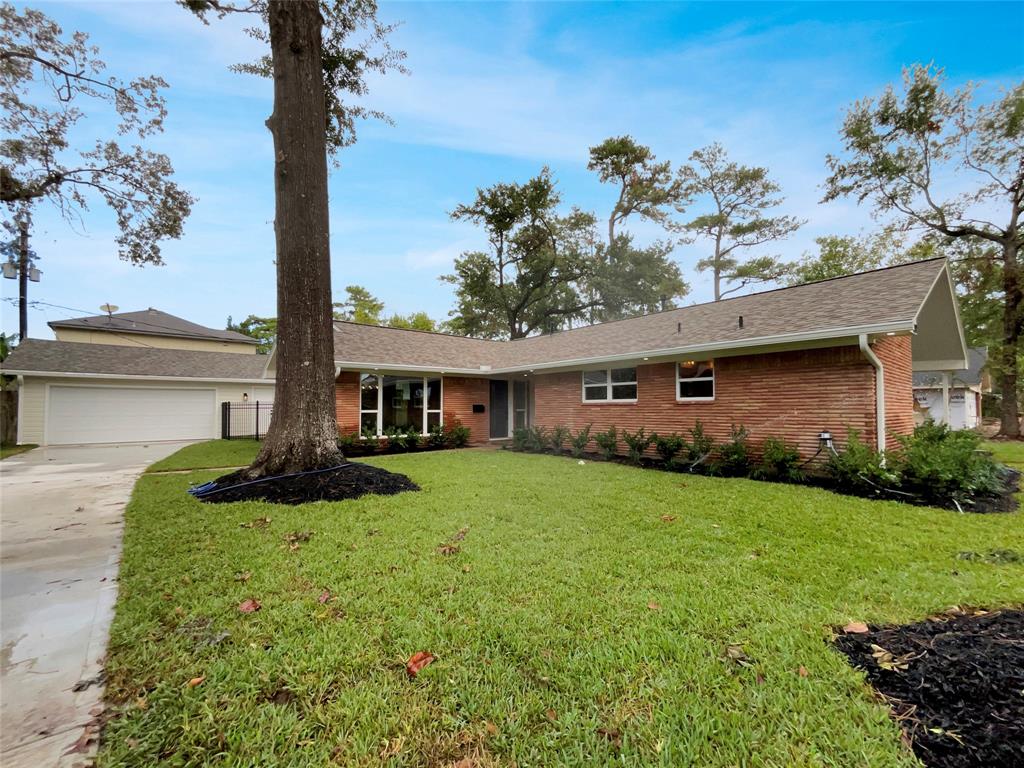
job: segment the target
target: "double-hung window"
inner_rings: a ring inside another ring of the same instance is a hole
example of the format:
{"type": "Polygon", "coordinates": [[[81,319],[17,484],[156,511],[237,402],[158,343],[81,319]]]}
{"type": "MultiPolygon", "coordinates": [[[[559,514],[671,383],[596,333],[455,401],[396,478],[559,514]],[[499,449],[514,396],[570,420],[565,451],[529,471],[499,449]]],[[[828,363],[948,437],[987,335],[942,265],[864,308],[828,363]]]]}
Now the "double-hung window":
{"type": "Polygon", "coordinates": [[[413,428],[425,435],[433,427],[442,424],[442,378],[393,376],[362,373],[360,377],[360,429],[364,434],[379,435],[390,429],[408,430],[413,428]]]}
{"type": "Polygon", "coordinates": [[[617,368],[589,371],[584,371],[582,375],[583,387],[583,402],[635,402],[637,398],[637,376],[635,367],[628,368],[617,368]]]}
{"type": "Polygon", "coordinates": [[[704,360],[702,361],[686,361],[677,363],[677,399],[681,401],[707,401],[714,400],[715,392],[714,360],[704,360]]]}

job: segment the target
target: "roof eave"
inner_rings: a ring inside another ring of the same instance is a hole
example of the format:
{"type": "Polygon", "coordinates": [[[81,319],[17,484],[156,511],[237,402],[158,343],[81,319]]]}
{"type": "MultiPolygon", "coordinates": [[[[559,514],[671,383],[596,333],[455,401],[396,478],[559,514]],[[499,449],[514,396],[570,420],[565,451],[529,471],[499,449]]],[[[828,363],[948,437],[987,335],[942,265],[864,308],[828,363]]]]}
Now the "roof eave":
{"type": "Polygon", "coordinates": [[[267,378],[223,377],[193,377],[166,375],[148,375],[112,373],[49,371],[10,369],[0,370],[3,375],[63,378],[91,378],[143,380],[207,382],[238,383],[266,383],[273,384],[276,380],[267,378]]]}

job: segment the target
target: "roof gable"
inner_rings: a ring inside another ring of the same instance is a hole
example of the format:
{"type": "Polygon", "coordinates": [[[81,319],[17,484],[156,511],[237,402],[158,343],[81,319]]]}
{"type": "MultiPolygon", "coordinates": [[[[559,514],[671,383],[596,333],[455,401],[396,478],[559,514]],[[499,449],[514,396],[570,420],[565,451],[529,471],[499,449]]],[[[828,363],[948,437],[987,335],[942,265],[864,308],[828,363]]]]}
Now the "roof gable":
{"type": "Polygon", "coordinates": [[[257,340],[243,334],[233,331],[208,328],[162,311],[152,308],[140,311],[118,313],[52,321],[47,324],[52,328],[88,329],[92,331],[126,333],[183,338],[214,340],[250,344],[258,344],[257,340]]]}

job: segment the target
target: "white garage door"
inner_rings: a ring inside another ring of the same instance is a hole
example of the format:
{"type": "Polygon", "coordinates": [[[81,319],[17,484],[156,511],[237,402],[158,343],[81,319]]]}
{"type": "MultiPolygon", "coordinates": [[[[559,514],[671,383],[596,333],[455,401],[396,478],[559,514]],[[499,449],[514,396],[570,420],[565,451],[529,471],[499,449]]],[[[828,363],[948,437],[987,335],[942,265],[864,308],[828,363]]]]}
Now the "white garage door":
{"type": "Polygon", "coordinates": [[[201,389],[51,386],[49,391],[46,425],[47,443],[53,444],[106,443],[216,438],[216,398],[214,389],[201,389]]]}

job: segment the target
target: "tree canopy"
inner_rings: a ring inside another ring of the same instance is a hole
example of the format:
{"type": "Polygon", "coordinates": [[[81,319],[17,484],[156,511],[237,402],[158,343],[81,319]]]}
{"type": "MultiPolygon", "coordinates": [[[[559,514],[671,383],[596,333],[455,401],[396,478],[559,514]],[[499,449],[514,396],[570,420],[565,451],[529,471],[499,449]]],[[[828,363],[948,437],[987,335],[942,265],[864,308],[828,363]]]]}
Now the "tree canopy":
{"type": "Polygon", "coordinates": [[[978,270],[974,278],[961,273],[962,283],[990,282],[998,272],[1001,280],[1002,336],[990,363],[999,378],[1002,398],[1001,434],[1014,437],[1020,436],[1018,373],[1022,354],[1021,337],[1024,330],[1024,285],[1020,271],[1020,252],[1024,242],[1021,220],[1024,207],[1024,82],[1015,85],[990,102],[976,103],[974,85],[949,90],[942,69],[918,64],[904,70],[901,92],[891,85],[877,98],[865,98],[851,105],[842,126],[843,153],[829,156],[825,201],[850,196],[871,206],[876,216],[891,220],[893,226],[963,243],[971,252],[962,257],[962,270],[978,270]]]}
{"type": "Polygon", "coordinates": [[[162,131],[166,110],[162,91],[168,85],[160,76],[143,76],[127,81],[104,74],[106,66],[84,32],[65,33],[61,27],[40,11],[25,8],[21,13],[9,3],[0,4],[0,158],[0,199],[14,212],[23,211],[46,199],[69,221],[79,221],[92,202],[99,199],[114,212],[120,232],[116,240],[121,258],[136,264],[161,264],[160,240],[179,237],[195,199],[171,180],[174,168],[166,155],[146,149],[142,143],[128,144],[123,137],[134,136],[141,142],[162,131]],[[112,112],[117,122],[112,135],[101,135],[90,141],[79,141],[85,117],[105,111],[112,112]]]}
{"type": "Polygon", "coordinates": [[[681,200],[676,207],[682,215],[695,202],[707,211],[678,225],[684,242],[709,241],[712,247],[711,254],[697,262],[696,270],[713,272],[715,301],[752,284],[780,280],[789,268],[775,255],[741,256],[750,249],[784,239],[797,230],[804,222],[788,215],[770,215],[770,211],[783,203],[779,185],[770,179],[767,168],[744,166],[730,160],[724,147],[717,142],[692,153],[688,162],[678,169],[681,200]],[[732,287],[723,290],[723,283],[733,283],[732,287]]]}

